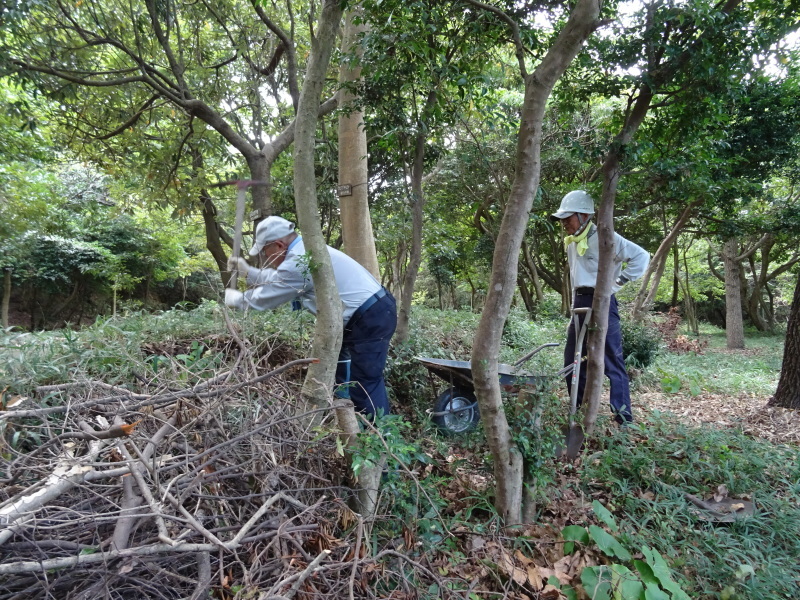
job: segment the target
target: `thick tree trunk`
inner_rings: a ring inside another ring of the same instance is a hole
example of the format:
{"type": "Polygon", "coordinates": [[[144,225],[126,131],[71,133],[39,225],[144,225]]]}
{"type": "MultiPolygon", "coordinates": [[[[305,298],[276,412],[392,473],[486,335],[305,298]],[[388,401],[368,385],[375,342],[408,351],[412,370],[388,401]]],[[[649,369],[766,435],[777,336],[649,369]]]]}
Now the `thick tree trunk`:
{"type": "Polygon", "coordinates": [[[796,410],[800,409],[800,278],[798,278],[794,292],[787,329],[781,373],[775,395],[769,400],[769,405],[796,410]]]}
{"type": "Polygon", "coordinates": [[[516,31],[514,31],[518,58],[525,85],[525,92],[517,147],[515,177],[497,236],[487,297],[474,340],[471,365],[478,400],[488,444],[492,453],[496,483],[495,507],[506,525],[519,523],[521,518],[523,458],[515,444],[504,412],[497,373],[499,350],[503,327],[509,312],[517,278],[519,253],[533,199],[539,184],[542,126],[546,103],[554,85],[574,58],[596,25],[600,7],[598,0],[578,0],[566,24],[534,73],[527,75],[524,63],[524,49],[516,31]]]}
{"type": "Polygon", "coordinates": [[[218,268],[222,274],[223,284],[227,286],[231,274],[227,269],[227,256],[222,244],[219,225],[217,219],[217,210],[207,190],[201,190],[202,213],[206,242],[206,247],[211,254],[218,268]]]}
{"type": "MultiPolygon", "coordinates": [[[[250,187],[252,202],[254,225],[273,213],[272,198],[271,173],[271,167],[274,160],[262,152],[257,152],[246,155],[246,161],[250,170],[251,180],[264,183],[250,187]]],[[[316,123],[316,113],[313,117],[316,123]]]]}
{"type": "MultiPolygon", "coordinates": [[[[370,271],[376,278],[380,277],[368,202],[368,184],[367,141],[363,110],[356,108],[355,104],[358,99],[348,87],[343,87],[340,93],[339,105],[343,110],[339,117],[338,141],[339,145],[339,199],[344,251],[370,271]]],[[[356,25],[353,19],[361,13],[357,7],[350,11],[346,22],[342,43],[342,53],[345,58],[358,42],[358,38],[369,28],[364,24],[356,25]]],[[[340,83],[344,86],[355,86],[361,79],[361,64],[353,66],[344,59],[341,64],[339,77],[340,83]]],[[[356,51],[359,58],[363,53],[356,51]]]]}
{"type": "Polygon", "coordinates": [[[739,242],[733,238],[724,243],[721,255],[724,267],[726,314],[726,321],[725,325],[727,345],[727,349],[741,349],[745,347],[743,327],[741,277],[739,261],[737,259],[739,242]]]}

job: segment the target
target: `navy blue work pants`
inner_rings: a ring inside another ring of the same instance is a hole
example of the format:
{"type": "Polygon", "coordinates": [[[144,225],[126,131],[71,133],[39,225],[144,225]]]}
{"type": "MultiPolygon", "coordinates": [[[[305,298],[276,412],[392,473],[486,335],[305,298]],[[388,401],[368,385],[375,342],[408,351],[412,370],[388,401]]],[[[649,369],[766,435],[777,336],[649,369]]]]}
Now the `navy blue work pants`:
{"type": "MultiPolygon", "coordinates": [[[[616,420],[620,422],[632,422],[632,416],[630,396],[630,385],[623,357],[621,327],[616,297],[612,294],[610,301],[608,323],[604,354],[605,374],[610,382],[610,404],[616,420]]],[[[570,321],[564,355],[564,362],[565,366],[573,363],[575,351],[576,337],[574,322],[570,321]]],[[[577,402],[581,405],[585,388],[586,378],[586,362],[581,365],[578,383],[577,402]]],[[[593,294],[580,294],[575,296],[574,303],[574,308],[592,307],[593,294]]],[[[571,390],[571,375],[566,378],[568,390],[571,390]]],[[[584,343],[581,356],[586,356],[586,337],[584,343]]],[[[572,317],[581,319],[578,325],[582,325],[582,317],[572,317]]]]}
{"type": "Polygon", "coordinates": [[[389,414],[390,410],[383,372],[386,363],[390,341],[397,324],[396,301],[389,292],[365,310],[354,315],[344,327],[342,347],[340,352],[336,375],[336,383],[347,385],[338,389],[336,395],[340,397],[349,397],[357,410],[372,419],[376,413],[389,414]]]}

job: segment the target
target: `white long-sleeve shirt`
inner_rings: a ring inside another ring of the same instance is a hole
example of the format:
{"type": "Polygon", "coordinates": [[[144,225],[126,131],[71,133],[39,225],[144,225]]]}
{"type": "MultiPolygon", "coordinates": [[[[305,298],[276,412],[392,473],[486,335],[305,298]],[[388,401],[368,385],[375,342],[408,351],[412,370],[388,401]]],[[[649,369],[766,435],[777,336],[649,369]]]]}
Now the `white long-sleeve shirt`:
{"type": "MultiPolygon", "coordinates": [[[[590,230],[587,238],[588,248],[583,256],[578,255],[576,243],[569,244],[566,249],[570,270],[571,281],[573,289],[580,287],[595,287],[599,263],[599,248],[597,230],[595,224],[589,223],[590,230]]],[[[633,281],[641,277],[646,270],[650,259],[649,253],[641,247],[615,232],[614,261],[614,271],[613,282],[617,281],[622,274],[628,281],[633,281]]],[[[616,293],[622,287],[614,283],[612,287],[612,293],[616,293]]]]}
{"type": "MultiPolygon", "coordinates": [[[[305,256],[305,250],[302,238],[298,237],[290,244],[284,261],[275,269],[261,269],[250,267],[247,274],[247,283],[250,288],[244,293],[240,305],[235,308],[243,309],[249,307],[259,310],[273,309],[285,303],[298,300],[304,308],[315,314],[317,310],[315,292],[311,274],[305,256]]],[[[343,316],[345,324],[357,309],[369,298],[381,289],[381,284],[359,263],[339,250],[328,247],[337,287],[343,306],[343,316]]]]}

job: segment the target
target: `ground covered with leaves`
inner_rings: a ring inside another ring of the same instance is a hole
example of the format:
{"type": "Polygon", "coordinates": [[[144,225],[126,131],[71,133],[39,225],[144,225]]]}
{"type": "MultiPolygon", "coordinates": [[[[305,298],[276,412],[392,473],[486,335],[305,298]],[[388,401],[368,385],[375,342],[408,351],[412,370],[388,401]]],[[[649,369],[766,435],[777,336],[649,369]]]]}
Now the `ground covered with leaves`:
{"type": "MultiPolygon", "coordinates": [[[[394,350],[387,370],[397,414],[366,430],[354,455],[347,458],[329,427],[333,415],[322,410],[323,422],[308,426],[310,413],[296,410],[303,362],[284,367],[306,355],[313,324],[308,315],[285,311],[230,319],[212,302],[192,312],[171,311],[158,315],[134,314],[81,329],[35,334],[8,333],[2,341],[3,410],[0,415],[3,442],[0,491],[0,598],[387,598],[402,599],[669,598],[772,599],[797,597],[800,581],[800,459],[796,413],[765,407],[780,368],[781,337],[750,336],[746,351],[728,352],[722,348],[722,332],[710,329],[695,343],[670,350],[664,342],[645,364],[632,364],[637,424],[623,431],[605,417],[577,461],[555,459],[565,417],[563,386],[551,376],[538,391],[544,416],[538,429],[508,396],[509,418],[532,470],[537,509],[535,523],[504,529],[493,509],[491,461],[480,428],[459,437],[441,435],[429,419],[433,383],[415,357],[467,359],[476,314],[417,310],[410,343],[394,350]],[[388,457],[375,519],[365,519],[351,510],[349,466],[388,457]]],[[[514,312],[504,333],[503,362],[510,362],[537,344],[560,340],[566,323],[556,316],[535,323],[514,312]]],[[[540,354],[529,368],[546,376],[556,372],[562,359],[558,350],[540,354]]],[[[640,356],[649,354],[653,340],[643,333],[640,356]]]]}

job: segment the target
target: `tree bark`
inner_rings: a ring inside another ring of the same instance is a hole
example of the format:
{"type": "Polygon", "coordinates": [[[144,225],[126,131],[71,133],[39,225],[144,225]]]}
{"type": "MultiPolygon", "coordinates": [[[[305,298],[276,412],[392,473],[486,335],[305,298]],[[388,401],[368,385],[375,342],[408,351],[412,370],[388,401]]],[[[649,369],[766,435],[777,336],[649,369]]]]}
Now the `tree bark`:
{"type": "Polygon", "coordinates": [[[12,269],[8,267],[3,269],[3,280],[4,282],[3,287],[2,312],[2,327],[5,329],[9,327],[9,312],[11,292],[12,287],[11,278],[12,269]]]}
{"type": "Polygon", "coordinates": [[[608,318],[612,285],[614,246],[613,211],[617,188],[622,171],[622,160],[627,147],[647,114],[653,97],[653,89],[645,84],[641,89],[632,109],[628,115],[621,131],[615,139],[603,165],[603,188],[601,202],[597,212],[597,220],[599,252],[599,264],[592,309],[587,346],[587,359],[586,363],[587,375],[583,401],[584,414],[583,425],[586,432],[591,433],[594,428],[599,410],[604,374],[605,340],[608,327],[608,318]]]}
{"type": "Polygon", "coordinates": [[[686,207],[651,259],[647,269],[641,280],[640,288],[635,299],[633,309],[633,317],[635,321],[641,322],[652,303],[658,290],[670,249],[674,246],[676,239],[687,223],[695,207],[702,203],[698,199],[686,207]]]}
{"type": "Polygon", "coordinates": [[[738,239],[732,238],[724,243],[721,255],[723,261],[724,269],[726,316],[726,321],[725,325],[727,345],[727,349],[741,349],[745,347],[743,327],[742,308],[742,298],[740,264],[737,259],[738,253],[738,239]]]}
{"type": "MultiPolygon", "coordinates": [[[[523,458],[513,439],[503,408],[497,371],[499,350],[503,326],[508,316],[517,278],[519,254],[533,199],[539,184],[542,126],[546,103],[554,85],[578,53],[582,44],[596,27],[600,8],[599,0],[578,0],[566,24],[549,50],[533,73],[527,74],[524,60],[525,50],[515,23],[511,22],[521,74],[526,85],[517,147],[515,177],[497,237],[486,301],[474,339],[471,363],[476,393],[489,446],[492,453],[496,480],[495,507],[506,525],[519,523],[521,518],[523,458]]],[[[486,9],[493,10],[477,1],[469,3],[486,9]]]]}
{"type": "MultiPolygon", "coordinates": [[[[622,171],[622,161],[629,145],[647,113],[656,91],[674,78],[689,62],[704,42],[704,32],[699,31],[690,46],[679,53],[670,56],[662,63],[665,54],[659,51],[653,53],[651,47],[644,50],[653,56],[647,72],[641,76],[638,95],[627,115],[620,133],[613,141],[603,165],[603,189],[601,202],[598,213],[599,266],[594,295],[592,317],[587,345],[587,379],[584,394],[584,428],[588,434],[593,431],[601,399],[604,370],[604,347],[608,324],[608,315],[613,272],[614,233],[613,226],[613,211],[617,188],[622,171]]],[[[743,0],[729,0],[719,9],[729,15],[743,0]]]]}
{"type": "Polygon", "coordinates": [[[775,395],[769,400],[769,405],[796,410],[800,409],[800,278],[798,278],[794,292],[787,329],[781,373],[775,395]]]}
{"type": "MultiPolygon", "coordinates": [[[[427,126],[421,126],[414,139],[414,150],[411,174],[411,198],[409,202],[412,216],[412,231],[408,265],[404,274],[399,308],[397,329],[394,337],[397,343],[402,343],[408,340],[410,332],[410,315],[414,288],[422,260],[422,236],[425,200],[423,188],[425,148],[427,126]]],[[[436,90],[431,90],[426,100],[421,119],[423,125],[428,115],[434,108],[437,98],[436,90]]]]}
{"type": "Polygon", "coordinates": [[[368,151],[363,109],[355,107],[358,98],[350,89],[361,81],[361,64],[352,65],[347,62],[347,56],[354,50],[359,61],[362,54],[357,45],[359,36],[368,30],[367,24],[355,24],[354,20],[361,12],[358,6],[349,11],[345,26],[342,43],[343,60],[340,68],[339,81],[343,87],[340,91],[339,106],[343,109],[339,117],[338,141],[339,145],[339,186],[349,186],[350,195],[339,195],[344,251],[370,271],[376,278],[380,277],[373,231],[368,201],[368,151]]]}
{"type": "Polygon", "coordinates": [[[305,247],[314,266],[311,270],[317,302],[317,314],[315,330],[311,353],[320,361],[310,365],[302,389],[303,397],[315,407],[328,405],[334,385],[336,364],[341,345],[343,326],[342,309],[329,254],[322,231],[316,192],[315,167],[315,135],[319,103],[325,77],[342,12],[340,0],[325,0],[319,19],[316,37],[313,41],[305,78],[299,100],[295,124],[294,157],[294,185],[296,209],[305,247]]]}

